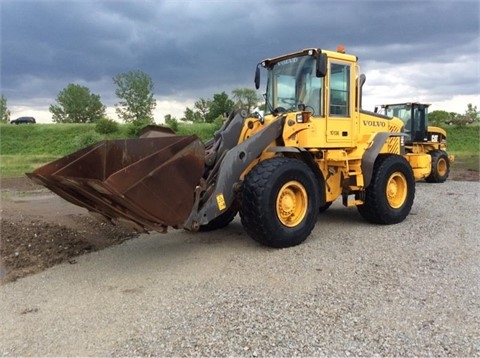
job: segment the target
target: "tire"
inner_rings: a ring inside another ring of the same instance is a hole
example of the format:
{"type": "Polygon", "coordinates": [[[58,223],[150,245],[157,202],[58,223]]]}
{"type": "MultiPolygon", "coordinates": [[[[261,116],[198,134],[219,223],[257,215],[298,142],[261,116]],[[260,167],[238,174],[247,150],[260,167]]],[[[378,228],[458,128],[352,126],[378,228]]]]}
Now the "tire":
{"type": "Polygon", "coordinates": [[[375,163],[371,182],[366,189],[364,204],[356,207],[363,218],[372,223],[388,225],[402,222],[409,214],[414,201],[415,191],[415,180],[411,166],[406,159],[398,155],[379,155],[375,163]]]}
{"type": "Polygon", "coordinates": [[[425,179],[426,182],[433,183],[441,183],[445,182],[449,175],[450,169],[450,162],[448,156],[446,152],[442,150],[434,150],[429,152],[431,156],[431,171],[429,175],[425,179]]]}
{"type": "Polygon", "coordinates": [[[321,206],[319,209],[319,213],[323,213],[324,212],[331,206],[333,202],[326,202],[325,205],[321,206]]]}
{"type": "Polygon", "coordinates": [[[239,204],[237,199],[226,211],[208,223],[200,226],[199,231],[202,232],[206,232],[215,230],[223,228],[227,226],[234,219],[238,212],[239,204]]]}
{"type": "Polygon", "coordinates": [[[319,214],[319,193],[318,182],[312,170],[303,162],[297,159],[281,157],[275,157],[261,162],[254,167],[244,179],[240,212],[242,224],[248,235],[261,244],[272,247],[283,248],[294,246],[300,244],[309,236],[315,225],[319,214]]]}

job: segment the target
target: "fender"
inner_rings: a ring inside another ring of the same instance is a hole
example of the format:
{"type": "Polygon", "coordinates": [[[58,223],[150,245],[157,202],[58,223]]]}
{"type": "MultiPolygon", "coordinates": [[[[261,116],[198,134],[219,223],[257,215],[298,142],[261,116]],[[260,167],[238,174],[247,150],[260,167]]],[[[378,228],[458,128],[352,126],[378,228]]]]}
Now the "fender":
{"type": "MultiPolygon", "coordinates": [[[[371,181],[374,167],[375,161],[381,149],[384,145],[389,137],[405,137],[409,136],[405,133],[393,132],[378,132],[375,136],[371,144],[364,153],[362,158],[361,165],[364,181],[365,188],[368,187],[371,181]]],[[[400,148],[401,152],[400,154],[404,154],[404,143],[403,140],[400,148]]]]}
{"type": "Polygon", "coordinates": [[[325,184],[325,180],[323,175],[317,164],[313,159],[311,155],[308,151],[303,148],[299,147],[294,147],[274,146],[276,147],[271,147],[267,149],[268,152],[283,153],[292,153],[299,154],[304,162],[311,168],[315,175],[319,184],[320,190],[319,189],[320,206],[326,205],[325,184]]]}
{"type": "Polygon", "coordinates": [[[280,136],[283,129],[285,117],[281,116],[264,128],[240,144],[224,152],[222,156],[218,159],[218,172],[207,179],[206,187],[212,186],[211,190],[207,188],[208,196],[201,199],[202,203],[200,206],[200,196],[197,197],[196,202],[190,215],[183,225],[183,228],[194,231],[198,230],[199,226],[206,224],[224,212],[231,206],[234,201],[235,194],[234,189],[239,180],[242,173],[262,152],[269,144],[280,136]]]}

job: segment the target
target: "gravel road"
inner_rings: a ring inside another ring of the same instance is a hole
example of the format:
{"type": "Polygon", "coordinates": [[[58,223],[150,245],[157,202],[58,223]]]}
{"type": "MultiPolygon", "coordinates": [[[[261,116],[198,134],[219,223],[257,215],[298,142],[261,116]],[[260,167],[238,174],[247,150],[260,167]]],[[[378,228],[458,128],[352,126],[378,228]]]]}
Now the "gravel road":
{"type": "Polygon", "coordinates": [[[279,250],[259,246],[244,233],[238,218],[226,229],[208,233],[191,234],[181,231],[173,231],[166,235],[158,234],[144,235],[114,247],[77,258],[75,263],[59,265],[43,272],[0,287],[0,354],[4,356],[206,356],[373,356],[480,356],[480,183],[447,181],[443,184],[418,183],[415,202],[411,214],[403,223],[392,226],[376,226],[364,222],[355,209],[347,209],[336,203],[320,217],[312,236],[300,246],[279,250]]]}

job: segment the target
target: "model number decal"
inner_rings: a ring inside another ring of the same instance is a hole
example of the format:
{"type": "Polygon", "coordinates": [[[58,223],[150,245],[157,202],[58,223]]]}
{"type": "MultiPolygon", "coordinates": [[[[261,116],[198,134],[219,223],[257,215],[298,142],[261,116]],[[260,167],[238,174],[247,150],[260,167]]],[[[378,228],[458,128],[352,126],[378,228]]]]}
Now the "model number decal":
{"type": "Polygon", "coordinates": [[[439,140],[439,135],[437,134],[432,134],[431,139],[432,142],[438,142],[439,140]]]}

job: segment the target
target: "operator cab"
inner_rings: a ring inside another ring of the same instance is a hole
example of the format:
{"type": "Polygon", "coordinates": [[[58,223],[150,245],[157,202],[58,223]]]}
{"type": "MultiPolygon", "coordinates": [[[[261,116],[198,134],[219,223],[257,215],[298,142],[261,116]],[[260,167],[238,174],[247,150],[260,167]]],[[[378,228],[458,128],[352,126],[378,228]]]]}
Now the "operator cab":
{"type": "MultiPolygon", "coordinates": [[[[316,49],[310,49],[298,53],[292,54],[281,59],[269,59],[260,64],[269,70],[268,72],[265,114],[270,114],[277,115],[284,112],[307,111],[311,112],[313,116],[323,116],[323,98],[322,93],[324,85],[323,77],[325,77],[327,70],[327,62],[326,55],[320,52],[316,49]]],[[[257,89],[259,86],[259,73],[258,66],[255,80],[257,89]]]]}
{"type": "Polygon", "coordinates": [[[413,102],[415,103],[386,104],[381,106],[384,111],[384,114],[390,117],[398,117],[405,123],[404,132],[408,135],[407,140],[407,144],[415,142],[424,142],[428,140],[428,108],[431,104],[423,104],[413,102]]]}
{"type": "Polygon", "coordinates": [[[355,120],[360,102],[360,76],[355,75],[359,70],[356,57],[339,50],[335,52],[314,48],[310,48],[297,52],[265,60],[258,64],[255,76],[255,85],[258,90],[260,82],[260,66],[267,70],[265,121],[269,123],[280,115],[288,116],[295,113],[296,123],[311,123],[310,131],[323,135],[311,135],[306,146],[313,147],[354,147],[355,134],[359,122],[355,120]]]}

